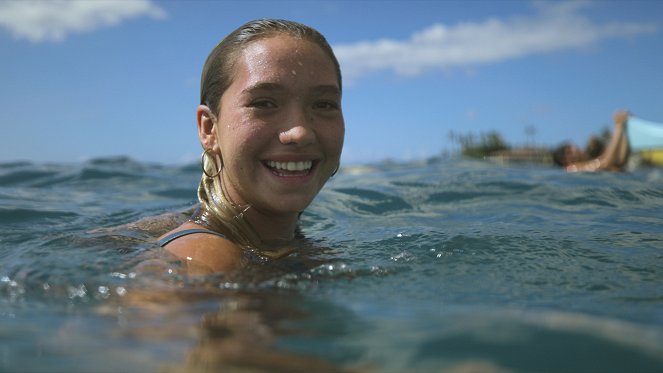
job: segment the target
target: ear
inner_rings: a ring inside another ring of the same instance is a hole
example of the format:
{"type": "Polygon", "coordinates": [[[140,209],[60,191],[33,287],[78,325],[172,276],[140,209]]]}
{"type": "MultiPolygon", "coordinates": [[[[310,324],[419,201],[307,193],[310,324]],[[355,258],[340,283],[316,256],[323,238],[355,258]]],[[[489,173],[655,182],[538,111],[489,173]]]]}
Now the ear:
{"type": "Polygon", "coordinates": [[[215,119],[210,109],[205,105],[199,105],[196,111],[197,124],[198,134],[200,141],[204,149],[208,149],[217,150],[217,143],[215,123],[215,119]]]}

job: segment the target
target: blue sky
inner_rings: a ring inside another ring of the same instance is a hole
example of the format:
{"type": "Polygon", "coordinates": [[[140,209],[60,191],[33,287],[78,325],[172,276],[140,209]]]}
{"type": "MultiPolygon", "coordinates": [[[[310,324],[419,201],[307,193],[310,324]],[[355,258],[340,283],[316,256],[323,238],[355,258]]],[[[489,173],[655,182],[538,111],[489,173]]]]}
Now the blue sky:
{"type": "Polygon", "coordinates": [[[198,102],[200,69],[208,53],[221,38],[241,24],[254,18],[285,18],[309,24],[325,34],[339,56],[344,74],[344,109],[347,136],[342,160],[346,163],[420,159],[458,148],[448,139],[449,132],[477,134],[497,129],[511,145],[530,143],[552,146],[568,139],[583,146],[590,135],[612,126],[612,112],[624,108],[643,118],[663,123],[663,1],[652,1],[344,1],[30,1],[0,0],[0,162],[23,160],[39,162],[77,162],[97,157],[123,155],[142,161],[176,164],[196,162],[201,150],[195,131],[195,109],[198,102]],[[535,127],[534,137],[527,137],[525,127],[535,127]]]}

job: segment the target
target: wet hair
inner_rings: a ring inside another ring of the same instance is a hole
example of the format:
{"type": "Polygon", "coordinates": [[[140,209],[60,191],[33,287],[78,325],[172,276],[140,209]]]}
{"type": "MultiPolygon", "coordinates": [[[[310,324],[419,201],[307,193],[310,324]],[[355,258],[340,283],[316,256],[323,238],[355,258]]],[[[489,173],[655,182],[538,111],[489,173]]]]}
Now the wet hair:
{"type": "Polygon", "coordinates": [[[589,140],[587,144],[585,152],[590,159],[597,158],[603,153],[605,149],[605,145],[603,141],[599,138],[593,135],[589,140]]]}
{"type": "MultiPolygon", "coordinates": [[[[341,76],[340,67],[332,49],[322,34],[310,27],[293,21],[268,19],[262,19],[249,22],[241,26],[224,38],[210,53],[203,67],[201,82],[200,103],[207,106],[213,116],[218,118],[221,97],[232,83],[235,64],[242,50],[252,42],[279,35],[286,35],[312,42],[320,47],[333,63],[338,81],[339,89],[341,89],[341,76]]],[[[243,217],[243,213],[251,206],[238,206],[229,199],[222,182],[223,162],[219,155],[206,151],[202,158],[203,174],[198,189],[199,208],[190,220],[195,223],[225,234],[242,248],[265,258],[275,258],[290,253],[290,248],[283,248],[277,252],[266,250],[257,233],[243,217]]]]}
{"type": "Polygon", "coordinates": [[[555,164],[561,167],[564,167],[568,165],[568,161],[567,156],[568,150],[572,145],[568,143],[563,143],[563,144],[557,147],[552,153],[552,159],[555,164]]]}
{"type": "Polygon", "coordinates": [[[341,72],[339,63],[325,37],[316,30],[308,26],[293,21],[274,19],[261,19],[248,22],[235,30],[218,43],[209,55],[204,65],[201,80],[200,104],[207,106],[214,115],[218,115],[220,109],[218,105],[223,94],[232,83],[235,63],[241,51],[251,42],[278,35],[287,35],[292,37],[309,41],[319,46],[328,56],[333,63],[338,80],[339,90],[342,86],[341,72]]]}

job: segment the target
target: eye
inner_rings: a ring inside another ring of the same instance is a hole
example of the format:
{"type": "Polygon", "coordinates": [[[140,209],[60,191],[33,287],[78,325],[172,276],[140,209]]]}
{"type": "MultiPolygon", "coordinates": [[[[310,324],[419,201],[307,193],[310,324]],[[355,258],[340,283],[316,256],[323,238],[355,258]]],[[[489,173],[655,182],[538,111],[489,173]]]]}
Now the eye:
{"type": "Polygon", "coordinates": [[[262,109],[272,109],[277,107],[276,103],[272,100],[268,99],[258,99],[250,102],[248,106],[253,108],[262,109]]]}
{"type": "Polygon", "coordinates": [[[336,101],[330,100],[322,100],[314,103],[314,105],[313,105],[315,109],[328,110],[337,110],[341,107],[340,106],[336,101]]]}

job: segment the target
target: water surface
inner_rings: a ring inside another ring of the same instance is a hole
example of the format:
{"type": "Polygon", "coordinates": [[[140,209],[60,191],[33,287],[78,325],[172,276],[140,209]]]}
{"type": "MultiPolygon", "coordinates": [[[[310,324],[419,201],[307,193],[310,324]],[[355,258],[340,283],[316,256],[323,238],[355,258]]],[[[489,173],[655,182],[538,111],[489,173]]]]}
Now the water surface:
{"type": "Polygon", "coordinates": [[[401,164],[381,164],[366,168],[345,168],[327,186],[302,217],[302,229],[312,244],[286,260],[266,264],[256,263],[242,272],[200,277],[186,276],[179,264],[162,255],[153,242],[155,232],[136,229],[130,224],[144,218],[193,207],[200,173],[198,166],[178,167],[139,163],[122,157],[75,164],[0,163],[0,371],[53,372],[126,371],[183,372],[218,371],[263,372],[663,372],[663,170],[643,169],[628,173],[570,174],[542,166],[507,166],[468,160],[448,160],[401,164]]]}

